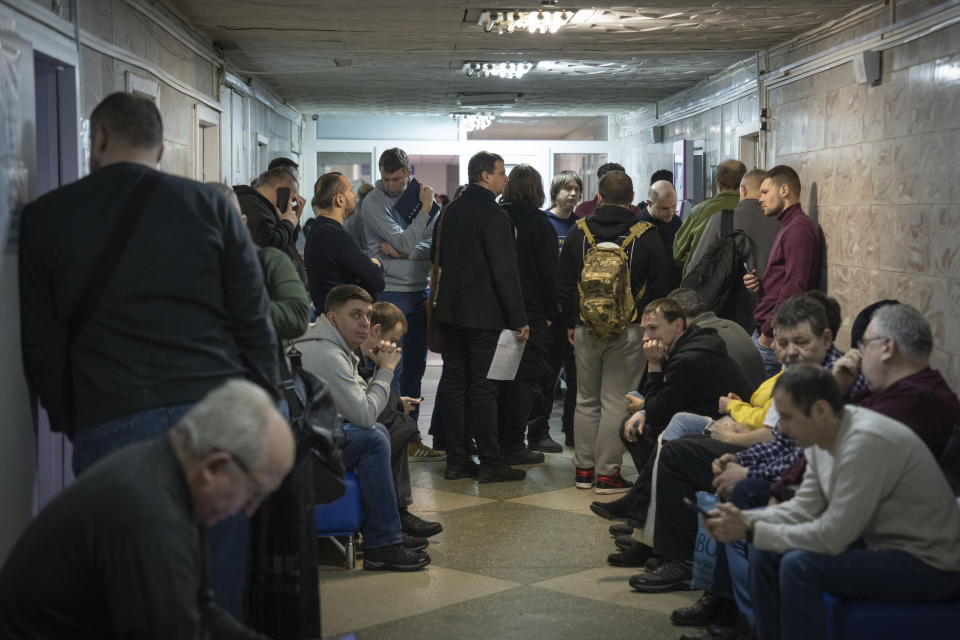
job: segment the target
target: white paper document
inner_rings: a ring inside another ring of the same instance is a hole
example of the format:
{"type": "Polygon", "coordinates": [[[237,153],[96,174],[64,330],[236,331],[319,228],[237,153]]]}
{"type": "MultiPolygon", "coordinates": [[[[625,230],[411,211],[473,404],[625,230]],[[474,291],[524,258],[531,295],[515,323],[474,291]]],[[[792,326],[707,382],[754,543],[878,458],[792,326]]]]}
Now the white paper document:
{"type": "Polygon", "coordinates": [[[492,360],[489,371],[486,377],[492,380],[511,381],[515,378],[525,346],[525,342],[519,344],[516,340],[514,331],[505,328],[499,336],[497,347],[492,360]]]}

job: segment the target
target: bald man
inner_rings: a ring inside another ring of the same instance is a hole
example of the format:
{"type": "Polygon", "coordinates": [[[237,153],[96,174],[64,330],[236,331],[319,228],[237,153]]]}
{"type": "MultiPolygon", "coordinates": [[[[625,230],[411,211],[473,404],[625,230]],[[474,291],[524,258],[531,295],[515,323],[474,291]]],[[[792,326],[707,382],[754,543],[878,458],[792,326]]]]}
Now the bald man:
{"type": "MultiPolygon", "coordinates": [[[[656,227],[664,244],[667,255],[671,257],[675,237],[682,224],[682,220],[676,215],[677,201],[677,193],[672,183],[667,180],[659,180],[653,182],[649,188],[645,204],[638,216],[638,220],[649,222],[656,227]]],[[[671,262],[671,267],[669,271],[670,285],[671,290],[680,286],[682,273],[680,268],[671,262]]]]}
{"type": "Polygon", "coordinates": [[[714,214],[727,209],[735,209],[739,201],[738,187],[746,171],[745,165],[737,159],[727,159],[718,165],[716,171],[716,183],[717,194],[693,207],[676,236],[673,247],[673,259],[683,270],[684,276],[689,270],[688,262],[699,244],[701,236],[707,223],[714,214]]]}

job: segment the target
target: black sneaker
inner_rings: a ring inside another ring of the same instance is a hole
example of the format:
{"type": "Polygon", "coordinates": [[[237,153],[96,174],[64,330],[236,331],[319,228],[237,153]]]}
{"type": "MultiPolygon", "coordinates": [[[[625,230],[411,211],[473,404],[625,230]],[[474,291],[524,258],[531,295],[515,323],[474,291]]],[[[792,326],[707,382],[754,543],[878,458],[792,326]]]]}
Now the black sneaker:
{"type": "Polygon", "coordinates": [[[610,520],[617,520],[625,522],[633,516],[635,500],[633,493],[627,493],[627,494],[615,500],[609,501],[595,501],[590,504],[590,508],[592,512],[601,517],[610,520]]]}
{"type": "Polygon", "coordinates": [[[519,481],[524,479],[526,475],[525,471],[513,468],[502,462],[499,461],[493,464],[481,463],[478,478],[478,482],[483,483],[504,482],[519,481]]]}
{"type": "Polygon", "coordinates": [[[423,551],[428,547],[429,543],[427,539],[423,537],[414,536],[402,533],[401,545],[406,549],[412,551],[423,551]]]}
{"type": "Polygon", "coordinates": [[[692,563],[675,560],[665,560],[657,569],[632,576],[629,580],[630,586],[637,591],[645,593],[659,593],[682,590],[689,590],[692,576],[692,563]]]}
{"type": "Polygon", "coordinates": [[[624,535],[632,536],[635,528],[627,524],[614,524],[609,527],[609,532],[611,536],[616,537],[624,535]]]}
{"type": "Polygon", "coordinates": [[[458,465],[450,465],[449,460],[444,474],[444,478],[454,480],[452,479],[469,478],[476,477],[479,472],[479,465],[469,460],[466,463],[458,465]]]}
{"type": "Polygon", "coordinates": [[[529,441],[528,444],[528,449],[532,451],[536,451],[554,453],[563,453],[563,446],[559,443],[555,441],[547,434],[543,434],[542,436],[529,441]]]}
{"type": "Polygon", "coordinates": [[[725,599],[706,590],[694,605],[674,610],[671,614],[672,623],[679,626],[705,626],[718,620],[725,607],[725,599]]]}
{"type": "Polygon", "coordinates": [[[644,567],[646,563],[653,555],[653,548],[641,543],[637,542],[632,546],[624,549],[608,556],[608,563],[614,566],[627,567],[644,567]]]}
{"type": "Polygon", "coordinates": [[[615,546],[620,550],[628,549],[634,546],[640,542],[631,536],[633,535],[618,535],[615,539],[615,546]]]}
{"type": "Polygon", "coordinates": [[[403,533],[426,538],[440,533],[443,529],[441,523],[437,522],[426,521],[412,514],[405,508],[399,510],[399,516],[403,533]]]}
{"type": "Polygon", "coordinates": [[[544,462],[545,458],[544,454],[537,451],[529,450],[520,443],[513,445],[507,445],[501,448],[501,454],[500,458],[502,462],[508,465],[539,464],[544,462]]]}
{"type": "Polygon", "coordinates": [[[401,544],[395,544],[390,546],[371,549],[367,548],[364,553],[363,566],[364,570],[409,571],[418,570],[430,564],[430,557],[422,551],[413,551],[406,549],[401,544]]]}

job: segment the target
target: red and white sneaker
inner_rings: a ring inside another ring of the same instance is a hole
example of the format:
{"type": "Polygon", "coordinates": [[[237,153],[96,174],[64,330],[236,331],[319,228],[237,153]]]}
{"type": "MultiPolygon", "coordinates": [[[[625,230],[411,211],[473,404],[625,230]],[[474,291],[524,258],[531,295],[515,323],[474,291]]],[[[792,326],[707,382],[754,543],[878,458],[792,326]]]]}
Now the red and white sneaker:
{"type": "Polygon", "coordinates": [[[596,484],[595,493],[601,495],[623,493],[629,491],[634,483],[621,477],[619,469],[612,475],[606,476],[602,475],[598,475],[596,479],[596,484]]]}
{"type": "Polygon", "coordinates": [[[575,484],[578,489],[589,489],[593,487],[594,479],[594,468],[585,469],[576,467],[575,484]]]}

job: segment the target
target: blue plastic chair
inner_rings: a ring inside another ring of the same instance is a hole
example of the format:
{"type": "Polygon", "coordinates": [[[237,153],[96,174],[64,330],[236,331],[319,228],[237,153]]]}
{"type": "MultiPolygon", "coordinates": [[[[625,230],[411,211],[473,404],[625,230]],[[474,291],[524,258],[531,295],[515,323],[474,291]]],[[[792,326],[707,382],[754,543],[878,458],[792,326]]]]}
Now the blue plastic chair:
{"type": "Polygon", "coordinates": [[[357,476],[354,472],[350,471],[344,475],[345,492],[342,497],[332,503],[315,506],[315,528],[317,537],[330,538],[338,549],[344,555],[346,568],[351,569],[355,567],[356,561],[356,541],[363,518],[361,498],[357,476]],[[347,537],[346,544],[341,544],[337,537],[347,537]]]}

